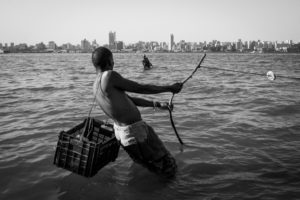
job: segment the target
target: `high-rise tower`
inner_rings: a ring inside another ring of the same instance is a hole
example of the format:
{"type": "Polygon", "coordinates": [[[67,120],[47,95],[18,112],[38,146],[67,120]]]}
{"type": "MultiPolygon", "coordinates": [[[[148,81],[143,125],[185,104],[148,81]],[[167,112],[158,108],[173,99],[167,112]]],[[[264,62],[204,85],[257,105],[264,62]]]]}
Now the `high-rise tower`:
{"type": "Polygon", "coordinates": [[[172,33],[170,36],[170,49],[168,50],[173,51],[174,51],[174,43],[175,45],[174,40],[174,36],[172,33]]]}
{"type": "Polygon", "coordinates": [[[109,34],[109,48],[111,49],[115,49],[116,43],[116,32],[114,32],[110,31],[109,34]]]}

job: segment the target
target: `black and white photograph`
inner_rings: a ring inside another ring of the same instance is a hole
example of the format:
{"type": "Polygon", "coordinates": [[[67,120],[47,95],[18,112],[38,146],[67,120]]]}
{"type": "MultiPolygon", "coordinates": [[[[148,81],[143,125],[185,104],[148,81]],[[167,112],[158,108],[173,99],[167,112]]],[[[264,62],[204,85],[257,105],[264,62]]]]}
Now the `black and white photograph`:
{"type": "Polygon", "coordinates": [[[0,200],[300,200],[300,0],[84,0],[0,0],[0,200]]]}

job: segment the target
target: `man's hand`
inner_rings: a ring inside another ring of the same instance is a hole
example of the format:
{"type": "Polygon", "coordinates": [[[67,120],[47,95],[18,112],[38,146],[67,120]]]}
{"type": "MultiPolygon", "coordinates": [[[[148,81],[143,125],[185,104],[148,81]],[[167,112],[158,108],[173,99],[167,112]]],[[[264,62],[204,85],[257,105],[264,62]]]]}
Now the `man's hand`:
{"type": "Polygon", "coordinates": [[[171,105],[167,102],[155,102],[155,107],[156,107],[162,110],[169,110],[170,109],[172,111],[174,107],[174,106],[172,103],[171,105]]]}
{"type": "Polygon", "coordinates": [[[180,92],[183,86],[183,83],[176,83],[170,86],[172,87],[170,88],[172,93],[176,93],[175,94],[180,92]]]}

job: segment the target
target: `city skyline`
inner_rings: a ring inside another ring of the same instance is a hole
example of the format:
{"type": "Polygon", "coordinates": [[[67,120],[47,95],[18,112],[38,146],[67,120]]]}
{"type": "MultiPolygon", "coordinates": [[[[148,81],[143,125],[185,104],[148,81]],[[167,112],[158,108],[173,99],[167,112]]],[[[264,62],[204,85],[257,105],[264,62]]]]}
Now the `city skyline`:
{"type": "MultiPolygon", "coordinates": [[[[146,52],[201,52],[205,51],[214,52],[249,52],[270,53],[274,52],[287,53],[300,53],[300,43],[295,43],[291,40],[283,41],[281,42],[275,41],[243,41],[241,38],[234,42],[223,42],[218,40],[199,42],[187,42],[183,40],[175,42],[173,34],[170,34],[170,43],[165,42],[149,41],[151,42],[140,41],[136,43],[125,45],[123,41],[116,41],[116,32],[110,31],[108,35],[109,44],[100,45],[107,47],[115,52],[137,52],[141,51],[146,52]]],[[[18,44],[10,43],[10,45],[0,43],[0,53],[71,53],[83,53],[92,52],[96,48],[100,46],[96,40],[91,41],[84,39],[78,44],[66,43],[62,45],[58,45],[53,41],[49,41],[48,44],[42,42],[32,45],[24,43],[18,44]]]]}
{"type": "Polygon", "coordinates": [[[298,10],[300,6],[300,1],[296,0],[281,1],[261,0],[229,0],[225,1],[217,0],[208,1],[200,0],[190,0],[186,2],[175,0],[160,0],[144,1],[132,0],[124,1],[118,0],[104,1],[86,0],[88,1],[72,0],[59,1],[55,0],[30,0],[26,1],[16,0],[6,1],[0,0],[0,5],[2,9],[1,27],[0,38],[0,43],[21,43],[34,44],[53,40],[59,45],[66,43],[76,44],[83,38],[96,39],[99,44],[108,44],[107,32],[115,30],[118,34],[116,40],[120,40],[126,43],[133,43],[139,41],[148,41],[169,42],[169,37],[172,32],[175,36],[176,41],[184,40],[190,42],[196,42],[216,40],[225,41],[235,41],[240,38],[244,40],[281,41],[292,40],[296,43],[300,41],[300,28],[298,24],[300,17],[298,10]]]}
{"type": "Polygon", "coordinates": [[[235,43],[240,41],[243,42],[257,42],[286,43],[299,44],[300,42],[294,41],[289,39],[283,40],[277,40],[273,41],[269,40],[259,40],[261,39],[256,40],[252,39],[248,40],[244,40],[241,38],[231,41],[223,41],[216,39],[214,39],[210,41],[206,41],[206,40],[202,41],[198,40],[199,41],[188,41],[184,39],[178,40],[176,42],[176,37],[175,35],[171,33],[168,40],[166,41],[156,41],[152,40],[146,41],[141,41],[141,40],[129,43],[127,43],[121,39],[120,40],[116,40],[117,31],[110,31],[107,38],[108,43],[99,44],[96,39],[92,39],[84,38],[74,43],[66,42],[61,43],[63,44],[58,44],[56,41],[49,39],[46,41],[41,41],[34,44],[32,43],[28,43],[24,42],[16,43],[12,41],[5,43],[0,42],[0,46],[3,47],[9,47],[13,44],[14,45],[20,45],[24,44],[28,46],[33,46],[38,45],[42,43],[47,46],[51,46],[55,45],[56,46],[71,45],[78,46],[82,45],[82,41],[86,41],[90,43],[96,43],[98,47],[99,46],[108,46],[108,47],[112,45],[112,42],[122,42],[125,46],[129,45],[133,45],[141,42],[144,43],[149,43],[153,42],[158,43],[165,43],[170,47],[183,41],[187,43],[198,43],[196,44],[205,43],[219,42],[222,43],[235,43]]]}

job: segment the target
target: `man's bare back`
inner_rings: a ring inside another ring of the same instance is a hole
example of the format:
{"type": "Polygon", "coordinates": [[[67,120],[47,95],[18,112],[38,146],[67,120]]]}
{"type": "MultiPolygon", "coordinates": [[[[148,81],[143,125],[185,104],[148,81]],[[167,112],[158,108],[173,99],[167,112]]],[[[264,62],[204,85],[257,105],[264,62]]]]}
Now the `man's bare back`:
{"type": "Polygon", "coordinates": [[[114,71],[108,70],[109,71],[100,72],[97,77],[94,83],[93,90],[96,95],[96,99],[98,103],[101,107],[104,112],[114,120],[114,122],[120,126],[129,125],[141,120],[141,115],[139,111],[135,105],[125,92],[125,91],[120,88],[115,87],[114,81],[118,81],[114,71]],[[101,79],[101,84],[100,82],[101,79]]]}

